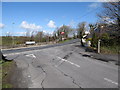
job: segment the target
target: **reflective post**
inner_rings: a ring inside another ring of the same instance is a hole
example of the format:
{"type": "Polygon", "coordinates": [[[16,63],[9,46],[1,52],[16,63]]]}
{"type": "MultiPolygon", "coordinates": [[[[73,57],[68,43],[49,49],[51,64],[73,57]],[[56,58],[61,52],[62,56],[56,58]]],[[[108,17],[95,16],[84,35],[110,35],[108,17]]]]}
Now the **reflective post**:
{"type": "Polygon", "coordinates": [[[99,38],[98,43],[98,53],[100,53],[100,42],[101,40],[99,38]]]}

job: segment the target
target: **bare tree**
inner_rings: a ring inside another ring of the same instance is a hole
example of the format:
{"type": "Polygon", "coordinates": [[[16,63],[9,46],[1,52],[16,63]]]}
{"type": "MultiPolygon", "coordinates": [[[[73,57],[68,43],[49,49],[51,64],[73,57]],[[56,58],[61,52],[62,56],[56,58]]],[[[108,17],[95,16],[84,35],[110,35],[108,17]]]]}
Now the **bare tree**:
{"type": "Polygon", "coordinates": [[[63,37],[68,38],[68,34],[72,31],[72,28],[70,26],[64,25],[62,26],[57,30],[58,36],[61,36],[61,32],[64,32],[64,35],[62,35],[63,37]]]}
{"type": "Polygon", "coordinates": [[[11,32],[7,32],[6,35],[6,37],[8,37],[12,36],[12,33],[11,32]]]}
{"type": "Polygon", "coordinates": [[[89,24],[90,30],[90,34],[93,34],[95,29],[97,28],[97,24],[89,24]]]}
{"type": "Polygon", "coordinates": [[[26,30],[26,37],[30,37],[30,31],[28,30],[26,30]]]}
{"type": "Polygon", "coordinates": [[[44,32],[40,31],[38,32],[37,32],[36,36],[38,41],[41,42],[42,42],[43,34],[43,33],[44,32]]]}
{"type": "Polygon", "coordinates": [[[57,34],[56,29],[53,33],[53,36],[54,42],[57,38],[57,34]]]}
{"type": "Polygon", "coordinates": [[[31,31],[31,41],[34,40],[34,35],[35,31],[31,31]]]}
{"type": "Polygon", "coordinates": [[[103,25],[105,23],[109,25],[105,25],[107,26],[103,28],[102,31],[104,30],[105,31],[109,34],[111,41],[109,42],[114,41],[112,42],[117,44],[115,45],[119,45],[120,43],[120,39],[119,41],[120,36],[119,32],[120,34],[120,12],[119,14],[120,6],[120,2],[105,2],[107,3],[103,3],[103,10],[101,14],[98,14],[98,15],[101,19],[106,18],[103,22],[103,25]],[[112,23],[110,24],[107,22],[111,22],[112,20],[112,23]]]}
{"type": "Polygon", "coordinates": [[[118,26],[120,26],[120,16],[119,12],[120,8],[120,2],[107,2],[103,3],[103,13],[102,14],[98,14],[99,17],[103,19],[103,18],[107,18],[103,21],[106,21],[104,22],[108,21],[106,19],[113,20],[111,21],[117,22],[118,26]]]}

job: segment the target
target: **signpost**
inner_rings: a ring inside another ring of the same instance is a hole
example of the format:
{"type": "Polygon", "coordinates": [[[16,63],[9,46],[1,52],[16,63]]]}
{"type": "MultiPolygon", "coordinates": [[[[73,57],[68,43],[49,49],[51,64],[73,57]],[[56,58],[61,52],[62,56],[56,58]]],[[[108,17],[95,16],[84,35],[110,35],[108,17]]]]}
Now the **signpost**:
{"type": "Polygon", "coordinates": [[[61,35],[61,40],[63,40],[63,36],[65,32],[61,32],[62,37],[61,35]]]}
{"type": "Polygon", "coordinates": [[[61,35],[64,35],[65,32],[61,32],[61,35]]]}

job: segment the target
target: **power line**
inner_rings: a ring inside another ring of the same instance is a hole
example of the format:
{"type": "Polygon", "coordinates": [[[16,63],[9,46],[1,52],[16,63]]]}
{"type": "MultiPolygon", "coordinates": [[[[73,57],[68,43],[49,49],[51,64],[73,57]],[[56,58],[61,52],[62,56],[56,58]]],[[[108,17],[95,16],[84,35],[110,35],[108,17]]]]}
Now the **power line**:
{"type": "Polygon", "coordinates": [[[89,13],[93,12],[100,8],[100,7],[97,8],[92,10],[83,15],[78,19],[80,19],[88,15],[89,15],[89,13]]]}

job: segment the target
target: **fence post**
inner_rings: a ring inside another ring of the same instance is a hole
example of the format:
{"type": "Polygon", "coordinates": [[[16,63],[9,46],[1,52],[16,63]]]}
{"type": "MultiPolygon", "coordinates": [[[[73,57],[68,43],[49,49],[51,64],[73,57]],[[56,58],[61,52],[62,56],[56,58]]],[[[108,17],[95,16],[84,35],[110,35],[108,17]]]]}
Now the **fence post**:
{"type": "Polygon", "coordinates": [[[99,38],[98,43],[98,53],[100,53],[100,42],[101,40],[99,38]]]}

